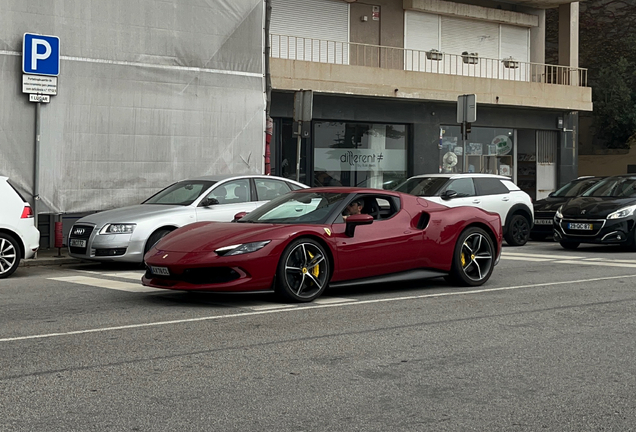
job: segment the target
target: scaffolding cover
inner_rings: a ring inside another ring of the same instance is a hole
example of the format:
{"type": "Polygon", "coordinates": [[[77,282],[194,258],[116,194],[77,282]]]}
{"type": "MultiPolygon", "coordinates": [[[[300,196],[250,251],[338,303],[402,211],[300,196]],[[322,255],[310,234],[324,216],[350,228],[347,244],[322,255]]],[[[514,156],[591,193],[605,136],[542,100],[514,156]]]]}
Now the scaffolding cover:
{"type": "Polygon", "coordinates": [[[28,197],[34,190],[35,119],[36,107],[22,91],[22,41],[24,32],[59,36],[61,57],[58,91],[49,104],[41,104],[39,184],[41,212],[76,213],[107,209],[137,203],[174,181],[198,175],[234,173],[262,173],[263,163],[265,118],[263,38],[264,0],[60,0],[2,0],[0,10],[0,175],[6,175],[28,197]]]}

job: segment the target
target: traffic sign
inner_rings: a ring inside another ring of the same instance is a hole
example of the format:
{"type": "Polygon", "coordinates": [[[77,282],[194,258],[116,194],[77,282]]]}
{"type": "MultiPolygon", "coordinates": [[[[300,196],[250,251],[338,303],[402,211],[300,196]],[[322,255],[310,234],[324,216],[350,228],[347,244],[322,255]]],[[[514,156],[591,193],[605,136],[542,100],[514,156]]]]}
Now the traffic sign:
{"type": "Polygon", "coordinates": [[[477,110],[476,95],[474,94],[467,94],[458,96],[457,107],[457,122],[459,123],[466,122],[471,123],[476,121],[477,110]]]}
{"type": "Polygon", "coordinates": [[[60,63],[60,44],[59,37],[25,33],[23,37],[23,72],[29,74],[55,76],[59,75],[60,63]]]}
{"type": "Polygon", "coordinates": [[[57,77],[39,76],[29,75],[23,74],[23,93],[34,94],[57,95],[57,77]]]}

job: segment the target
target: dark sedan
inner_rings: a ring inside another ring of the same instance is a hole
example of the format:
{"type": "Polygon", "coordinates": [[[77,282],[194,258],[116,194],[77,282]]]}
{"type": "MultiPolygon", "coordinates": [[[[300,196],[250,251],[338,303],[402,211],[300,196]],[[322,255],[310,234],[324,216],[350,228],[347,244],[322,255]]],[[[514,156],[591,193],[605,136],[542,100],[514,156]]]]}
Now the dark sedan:
{"type": "Polygon", "coordinates": [[[538,200],[533,204],[534,208],[534,225],[531,231],[530,237],[534,240],[542,240],[553,235],[553,221],[557,209],[571,198],[579,196],[591,187],[600,181],[603,177],[584,176],[576,179],[566,184],[556,191],[551,193],[548,197],[538,200]]]}
{"type": "Polygon", "coordinates": [[[557,210],[554,220],[554,238],[566,249],[574,249],[582,243],[622,245],[632,250],[636,250],[636,175],[620,175],[606,178],[598,182],[579,197],[572,198],[557,210]]]}

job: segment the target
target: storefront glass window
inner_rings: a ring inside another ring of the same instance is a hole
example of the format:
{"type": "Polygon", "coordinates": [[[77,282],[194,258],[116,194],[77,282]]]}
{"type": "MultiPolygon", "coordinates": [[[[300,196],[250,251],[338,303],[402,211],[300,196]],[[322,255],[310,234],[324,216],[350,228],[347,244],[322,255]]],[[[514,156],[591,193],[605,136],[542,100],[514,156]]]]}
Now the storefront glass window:
{"type": "Polygon", "coordinates": [[[439,156],[439,172],[444,173],[457,173],[468,172],[498,174],[513,177],[514,169],[514,133],[513,129],[473,127],[464,146],[461,136],[460,126],[442,126],[440,131],[439,156]]]}
{"type": "Polygon", "coordinates": [[[407,177],[407,125],[331,122],[321,122],[314,122],[314,186],[356,186],[389,189],[407,177]]]}

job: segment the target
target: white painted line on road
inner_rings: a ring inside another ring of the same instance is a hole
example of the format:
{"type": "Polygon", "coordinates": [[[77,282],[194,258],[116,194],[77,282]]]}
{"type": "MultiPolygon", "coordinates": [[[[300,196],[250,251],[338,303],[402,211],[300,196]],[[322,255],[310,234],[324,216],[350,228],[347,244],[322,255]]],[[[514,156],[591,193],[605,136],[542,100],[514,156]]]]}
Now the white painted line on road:
{"type": "Polygon", "coordinates": [[[501,258],[503,260],[511,260],[524,261],[539,262],[554,261],[554,259],[550,258],[545,259],[543,258],[522,257],[516,256],[512,256],[502,255],[501,258]]]}
{"type": "Polygon", "coordinates": [[[502,258],[510,256],[529,257],[543,258],[564,259],[582,259],[583,257],[576,256],[562,255],[537,254],[524,253],[518,252],[512,252],[504,251],[502,254],[502,258]]]}
{"type": "Polygon", "coordinates": [[[636,260],[622,260],[618,259],[598,258],[585,258],[585,261],[595,261],[608,262],[627,263],[636,264],[636,260]]]}
{"type": "Polygon", "coordinates": [[[130,292],[156,292],[161,291],[165,292],[165,290],[142,286],[141,283],[133,283],[109,280],[84,276],[71,276],[69,277],[49,278],[49,280],[53,280],[97,287],[130,292]]]}
{"type": "Polygon", "coordinates": [[[408,296],[351,302],[308,306],[262,311],[257,311],[223,315],[208,316],[196,318],[184,319],[127,325],[63,332],[5,338],[1,338],[0,342],[6,342],[48,338],[123,330],[153,327],[194,322],[208,321],[255,316],[276,313],[282,313],[334,307],[347,307],[381,303],[443,297],[478,294],[502,291],[563,285],[570,284],[574,285],[587,282],[594,282],[610,280],[636,278],[636,274],[630,275],[616,276],[570,281],[552,282],[536,284],[481,289],[468,291],[452,292],[433,294],[426,294],[415,296],[408,296]]]}
{"type": "Polygon", "coordinates": [[[237,308],[245,308],[256,311],[260,311],[298,307],[298,304],[286,304],[282,303],[278,304],[277,303],[257,302],[241,302],[240,305],[227,303],[221,303],[215,302],[215,304],[227,307],[237,308]]]}
{"type": "Polygon", "coordinates": [[[141,281],[141,279],[144,274],[143,270],[142,272],[137,273],[133,272],[108,273],[102,273],[101,275],[112,277],[141,281]]]}
{"type": "Polygon", "coordinates": [[[564,260],[560,261],[553,261],[556,263],[568,264],[591,265],[607,267],[617,267],[632,268],[636,268],[636,263],[630,263],[632,264],[617,262],[611,262],[589,261],[575,261],[564,260]]]}
{"type": "Polygon", "coordinates": [[[355,302],[359,300],[355,299],[343,298],[335,297],[321,297],[313,301],[314,304],[319,304],[321,305],[341,303],[350,302],[355,302]]]}

